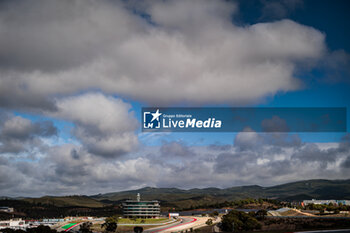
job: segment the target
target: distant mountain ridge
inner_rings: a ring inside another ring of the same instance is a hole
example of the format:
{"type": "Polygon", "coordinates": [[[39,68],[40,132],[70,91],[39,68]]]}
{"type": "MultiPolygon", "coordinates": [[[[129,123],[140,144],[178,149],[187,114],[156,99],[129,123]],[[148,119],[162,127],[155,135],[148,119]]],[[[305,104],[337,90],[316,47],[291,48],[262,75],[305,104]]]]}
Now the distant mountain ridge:
{"type": "Polygon", "coordinates": [[[103,203],[91,198],[87,196],[81,196],[76,195],[72,196],[64,196],[60,197],[50,196],[46,196],[38,198],[26,198],[21,200],[29,202],[33,204],[38,204],[42,205],[42,204],[58,206],[59,207],[73,206],[86,207],[97,208],[106,206],[103,203]]]}
{"type": "Polygon", "coordinates": [[[306,199],[350,199],[350,179],[346,180],[330,180],[317,179],[313,180],[308,180],[289,183],[268,187],[263,187],[256,185],[244,186],[240,186],[222,189],[218,188],[205,188],[201,189],[197,188],[187,190],[175,188],[159,188],[147,187],[136,190],[132,190],[87,196],[73,196],[53,197],[47,196],[40,198],[27,198],[22,200],[34,203],[46,203],[59,206],[73,206],[96,207],[101,207],[112,203],[117,204],[128,199],[135,199],[137,193],[141,193],[141,198],[145,200],[157,200],[161,201],[163,207],[173,207],[186,208],[193,206],[211,204],[248,198],[268,198],[289,201],[300,201],[306,199]]]}
{"type": "Polygon", "coordinates": [[[157,188],[147,187],[136,190],[118,192],[89,196],[92,198],[104,202],[121,202],[127,199],[134,199],[137,193],[140,193],[142,198],[146,200],[151,200],[156,199],[161,201],[163,205],[168,206],[188,207],[205,204],[210,204],[227,201],[232,201],[247,198],[268,198],[289,201],[299,201],[307,199],[350,199],[350,179],[346,180],[326,180],[319,179],[315,180],[308,180],[289,183],[268,187],[264,187],[256,185],[244,186],[240,186],[222,189],[218,188],[210,188],[198,189],[198,188],[186,190],[174,188],[157,188]]]}

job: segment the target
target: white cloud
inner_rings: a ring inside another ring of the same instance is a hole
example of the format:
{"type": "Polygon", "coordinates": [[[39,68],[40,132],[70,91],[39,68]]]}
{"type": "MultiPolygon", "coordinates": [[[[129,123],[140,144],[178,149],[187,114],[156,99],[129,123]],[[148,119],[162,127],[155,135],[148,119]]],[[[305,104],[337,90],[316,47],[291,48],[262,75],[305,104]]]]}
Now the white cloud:
{"type": "Polygon", "coordinates": [[[137,129],[138,123],[131,110],[131,106],[120,99],[117,99],[111,96],[106,96],[100,93],[87,93],[81,95],[63,98],[57,100],[57,112],[49,113],[53,116],[71,121],[76,125],[72,132],[88,151],[95,154],[110,157],[117,156],[132,151],[138,145],[138,140],[135,131],[137,129]]]}
{"type": "Polygon", "coordinates": [[[0,80],[4,92],[0,99],[6,99],[5,95],[11,92],[12,100],[1,101],[3,106],[15,106],[20,107],[24,100],[28,107],[48,107],[51,97],[58,94],[72,94],[92,89],[99,89],[104,92],[155,104],[187,103],[192,104],[227,103],[244,104],[258,101],[269,95],[273,95],[280,91],[291,91],[300,88],[301,82],[295,75],[299,63],[310,64],[324,55],[325,49],[324,35],[315,29],[287,20],[263,23],[242,27],[232,24],[231,16],[236,10],[235,4],[222,1],[149,1],[142,10],[149,14],[151,23],[131,11],[120,2],[96,1],[78,1],[34,1],[30,3],[9,4],[9,8],[0,19],[0,30],[5,32],[1,42],[0,59],[7,62],[2,63],[0,80]],[[29,101],[33,98],[40,101],[29,101]]]}

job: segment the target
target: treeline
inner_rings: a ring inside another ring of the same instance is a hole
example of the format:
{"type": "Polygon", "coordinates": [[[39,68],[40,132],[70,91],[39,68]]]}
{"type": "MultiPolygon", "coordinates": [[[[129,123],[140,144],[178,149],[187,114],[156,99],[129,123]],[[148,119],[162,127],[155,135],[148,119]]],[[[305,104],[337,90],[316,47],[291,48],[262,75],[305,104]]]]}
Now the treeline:
{"type": "Polygon", "coordinates": [[[278,200],[272,199],[266,199],[262,198],[256,199],[250,198],[246,198],[246,199],[231,201],[219,202],[212,204],[211,204],[192,205],[188,208],[186,208],[180,209],[186,211],[186,210],[201,209],[210,209],[212,208],[217,209],[226,207],[235,208],[242,208],[250,204],[263,205],[261,204],[267,203],[275,206],[278,208],[283,206],[282,202],[278,200]]]}
{"type": "Polygon", "coordinates": [[[328,229],[332,229],[332,230],[336,229],[349,228],[350,226],[350,221],[346,218],[317,218],[319,219],[311,218],[301,218],[295,217],[285,218],[273,217],[269,217],[259,223],[262,223],[262,229],[260,230],[267,231],[292,231],[311,230],[328,229]]]}
{"type": "Polygon", "coordinates": [[[339,204],[340,205],[335,205],[332,203],[327,204],[329,205],[325,204],[310,204],[306,205],[305,209],[312,210],[319,210],[321,213],[326,210],[327,211],[332,211],[336,212],[345,211],[350,211],[350,206],[339,204]]]}
{"type": "MultiPolygon", "coordinates": [[[[219,225],[221,229],[225,232],[232,232],[236,231],[240,232],[245,231],[253,231],[257,230],[266,231],[291,231],[304,230],[327,229],[333,229],[350,228],[350,221],[345,218],[317,218],[319,219],[311,218],[303,218],[293,217],[287,218],[271,217],[267,217],[267,210],[260,210],[256,212],[252,212],[246,213],[241,211],[231,210],[227,215],[222,216],[222,220],[219,225]]],[[[213,223],[207,222],[208,226],[213,223]]]]}
{"type": "Polygon", "coordinates": [[[0,219],[7,219],[15,217],[19,217],[23,219],[32,219],[55,218],[62,218],[68,216],[85,216],[106,217],[121,213],[119,206],[112,205],[104,207],[93,208],[87,207],[78,207],[74,206],[70,207],[58,207],[52,204],[34,203],[18,200],[0,200],[0,206],[7,206],[15,208],[15,212],[13,213],[0,214],[0,219]]]}
{"type": "Polygon", "coordinates": [[[262,225],[259,221],[264,220],[267,214],[266,210],[259,210],[259,211],[255,213],[255,212],[246,213],[241,211],[232,210],[227,214],[222,217],[222,220],[220,225],[222,230],[226,232],[241,231],[249,231],[261,229],[262,225]]]}

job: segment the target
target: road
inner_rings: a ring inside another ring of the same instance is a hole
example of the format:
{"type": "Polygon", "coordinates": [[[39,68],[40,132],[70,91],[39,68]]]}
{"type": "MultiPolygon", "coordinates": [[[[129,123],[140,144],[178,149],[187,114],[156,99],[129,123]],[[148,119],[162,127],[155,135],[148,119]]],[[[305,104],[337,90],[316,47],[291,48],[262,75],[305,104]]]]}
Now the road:
{"type": "MultiPolygon", "coordinates": [[[[206,217],[198,217],[182,216],[184,217],[179,217],[179,221],[172,223],[144,230],[144,233],[161,233],[176,232],[192,228],[194,229],[200,227],[204,226],[207,224],[205,222],[210,218],[206,217]]],[[[64,231],[75,232],[80,229],[79,228],[81,223],[69,227],[69,229],[64,229],[61,227],[57,230],[62,232],[64,231]]],[[[215,222],[219,221],[217,220],[218,221],[213,221],[215,222]]]]}
{"type": "Polygon", "coordinates": [[[194,223],[197,221],[197,218],[189,217],[180,217],[181,221],[176,222],[171,224],[150,229],[143,231],[146,233],[157,233],[174,230],[180,230],[184,228],[188,228],[194,223]]]}

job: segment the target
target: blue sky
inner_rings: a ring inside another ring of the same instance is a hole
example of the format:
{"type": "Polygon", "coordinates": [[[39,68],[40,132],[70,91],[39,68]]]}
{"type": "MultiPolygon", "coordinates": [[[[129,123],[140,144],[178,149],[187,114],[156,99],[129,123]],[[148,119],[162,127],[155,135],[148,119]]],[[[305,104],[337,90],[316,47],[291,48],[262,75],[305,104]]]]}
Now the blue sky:
{"type": "Polygon", "coordinates": [[[212,1],[208,0],[124,1],[113,0],[91,1],[34,1],[4,1],[0,2],[0,33],[5,36],[0,42],[0,185],[1,195],[33,195],[108,192],[149,186],[190,188],[215,186],[222,187],[251,184],[272,185],[296,180],[322,178],[349,179],[350,146],[348,133],[310,133],[262,134],[253,132],[211,133],[141,133],[141,107],[346,107],[348,123],[350,119],[350,63],[349,1],[271,0],[212,1]],[[94,189],[86,187],[90,181],[94,189]],[[267,170],[270,175],[260,175],[267,170]]]}

